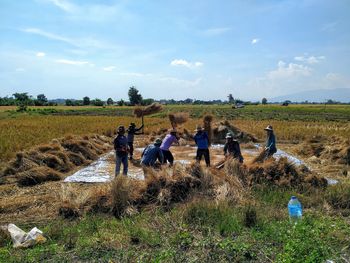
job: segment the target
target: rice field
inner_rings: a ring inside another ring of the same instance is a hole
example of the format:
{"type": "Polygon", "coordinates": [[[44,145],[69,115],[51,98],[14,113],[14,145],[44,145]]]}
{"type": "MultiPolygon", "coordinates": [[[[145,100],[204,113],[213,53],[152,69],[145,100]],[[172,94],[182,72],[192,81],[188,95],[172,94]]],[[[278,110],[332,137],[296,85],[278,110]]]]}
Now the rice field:
{"type": "MultiPolygon", "coordinates": [[[[68,135],[103,134],[112,135],[118,125],[127,125],[131,122],[135,122],[140,126],[140,120],[131,116],[107,116],[59,115],[41,115],[19,114],[17,115],[0,119],[0,164],[14,157],[15,153],[32,147],[39,144],[46,143],[55,138],[63,137],[68,135]]],[[[245,131],[254,135],[261,141],[266,137],[263,128],[270,124],[274,127],[278,141],[291,141],[297,142],[312,136],[317,135],[331,136],[334,135],[350,138],[350,122],[322,121],[304,121],[292,120],[290,121],[278,120],[231,119],[231,123],[240,129],[245,131]]],[[[192,117],[198,109],[195,105],[192,110],[186,106],[182,107],[177,106],[173,108],[166,108],[164,112],[155,116],[145,117],[145,133],[148,134],[161,128],[172,128],[165,112],[173,112],[180,111],[189,112],[192,117]]],[[[192,132],[196,124],[201,124],[201,116],[191,118],[184,125],[185,128],[192,132]]],[[[214,115],[214,121],[229,119],[224,117],[214,115]]]]}

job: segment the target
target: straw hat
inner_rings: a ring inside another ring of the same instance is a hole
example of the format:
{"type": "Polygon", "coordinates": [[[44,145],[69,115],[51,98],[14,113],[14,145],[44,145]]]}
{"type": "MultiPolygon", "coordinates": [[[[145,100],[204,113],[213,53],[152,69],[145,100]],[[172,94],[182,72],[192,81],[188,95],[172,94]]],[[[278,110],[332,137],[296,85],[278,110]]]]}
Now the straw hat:
{"type": "Polygon", "coordinates": [[[195,130],[193,131],[197,131],[195,132],[200,131],[201,131],[205,129],[203,128],[199,125],[197,125],[195,130]]]}
{"type": "Polygon", "coordinates": [[[131,122],[130,125],[131,126],[135,127],[137,125],[133,122],[131,122]]]}
{"type": "Polygon", "coordinates": [[[233,137],[231,133],[229,133],[231,132],[227,133],[225,138],[227,139],[231,139],[229,138],[233,139],[233,137]]]}
{"type": "Polygon", "coordinates": [[[174,127],[174,129],[170,129],[169,132],[172,133],[177,133],[177,131],[174,127]]]}
{"type": "Polygon", "coordinates": [[[273,127],[270,125],[269,125],[263,130],[272,131],[273,131],[273,127]]]}
{"type": "Polygon", "coordinates": [[[118,133],[123,132],[125,132],[125,127],[121,125],[121,126],[118,127],[117,131],[118,133]]]}

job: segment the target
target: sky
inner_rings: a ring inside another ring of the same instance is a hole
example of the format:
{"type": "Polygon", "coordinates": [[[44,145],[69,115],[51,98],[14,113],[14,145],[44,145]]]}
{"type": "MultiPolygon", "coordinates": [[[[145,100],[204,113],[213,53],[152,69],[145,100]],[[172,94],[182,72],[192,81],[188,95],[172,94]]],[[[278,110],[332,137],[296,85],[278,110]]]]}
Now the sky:
{"type": "Polygon", "coordinates": [[[71,98],[80,99],[85,96],[104,99],[110,97],[115,100],[126,99],[129,86],[135,86],[145,98],[166,99],[184,99],[188,98],[205,100],[220,99],[225,100],[230,93],[236,98],[247,100],[259,100],[263,97],[270,98],[298,92],[323,89],[350,88],[350,0],[192,0],[103,0],[99,1],[85,0],[0,0],[0,96],[10,96],[16,92],[27,92],[32,95],[44,93],[49,99],[60,98],[71,98]]]}

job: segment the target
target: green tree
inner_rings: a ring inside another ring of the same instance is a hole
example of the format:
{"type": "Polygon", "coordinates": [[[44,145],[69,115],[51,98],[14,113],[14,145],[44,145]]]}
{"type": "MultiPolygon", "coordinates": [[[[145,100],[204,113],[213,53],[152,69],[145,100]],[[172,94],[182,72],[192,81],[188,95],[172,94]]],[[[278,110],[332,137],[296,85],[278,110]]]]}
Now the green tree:
{"type": "Polygon", "coordinates": [[[142,96],[137,89],[133,86],[131,88],[130,86],[128,93],[130,104],[133,105],[141,104],[142,102],[142,96]]]}
{"type": "Polygon", "coordinates": [[[38,106],[43,106],[48,105],[48,100],[44,94],[40,94],[36,96],[38,97],[37,98],[34,102],[35,105],[38,106]]]}
{"type": "Polygon", "coordinates": [[[65,105],[68,106],[73,106],[74,104],[74,102],[72,100],[68,99],[65,101],[65,105]]]}
{"type": "Polygon", "coordinates": [[[90,105],[90,98],[86,96],[83,98],[83,105],[90,105]]]}
{"type": "Polygon", "coordinates": [[[122,98],[121,100],[117,102],[118,106],[124,106],[125,104],[125,102],[122,98]]]}
{"type": "Polygon", "coordinates": [[[234,98],[232,94],[229,94],[228,97],[228,102],[230,103],[234,103],[234,101],[235,103],[234,98]]]}
{"type": "Polygon", "coordinates": [[[267,99],[265,98],[262,99],[262,104],[265,105],[267,104],[267,99]]]}
{"type": "Polygon", "coordinates": [[[103,101],[99,99],[95,99],[94,101],[93,99],[93,105],[96,106],[103,106],[104,104],[104,102],[103,101]]]}
{"type": "Polygon", "coordinates": [[[107,101],[107,105],[113,105],[114,103],[113,99],[112,98],[108,98],[107,101]]]}
{"type": "Polygon", "coordinates": [[[154,99],[150,98],[146,99],[143,99],[141,103],[144,107],[145,106],[152,104],[154,101],[154,99]]]}

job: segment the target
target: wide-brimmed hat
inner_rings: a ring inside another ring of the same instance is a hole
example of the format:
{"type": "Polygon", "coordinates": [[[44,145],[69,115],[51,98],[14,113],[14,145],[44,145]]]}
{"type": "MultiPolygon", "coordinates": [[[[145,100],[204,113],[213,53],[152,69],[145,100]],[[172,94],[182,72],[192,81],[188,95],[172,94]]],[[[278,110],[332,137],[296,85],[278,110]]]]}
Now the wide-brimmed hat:
{"type": "Polygon", "coordinates": [[[174,127],[173,129],[170,129],[169,132],[172,133],[177,133],[177,131],[174,127]]]}
{"type": "Polygon", "coordinates": [[[157,138],[154,142],[155,145],[159,145],[162,144],[162,140],[159,138],[157,138]]]}
{"type": "Polygon", "coordinates": [[[197,131],[195,132],[200,131],[201,131],[205,129],[203,128],[199,125],[197,125],[195,130],[193,131],[197,131]]]}
{"type": "Polygon", "coordinates": [[[227,133],[225,138],[227,139],[231,139],[229,138],[233,139],[233,135],[231,133],[227,133]]]}
{"type": "Polygon", "coordinates": [[[263,130],[272,131],[273,131],[273,127],[270,125],[269,125],[263,130]]]}
{"type": "Polygon", "coordinates": [[[131,126],[135,127],[137,125],[135,123],[131,122],[130,125],[131,126]]]}

